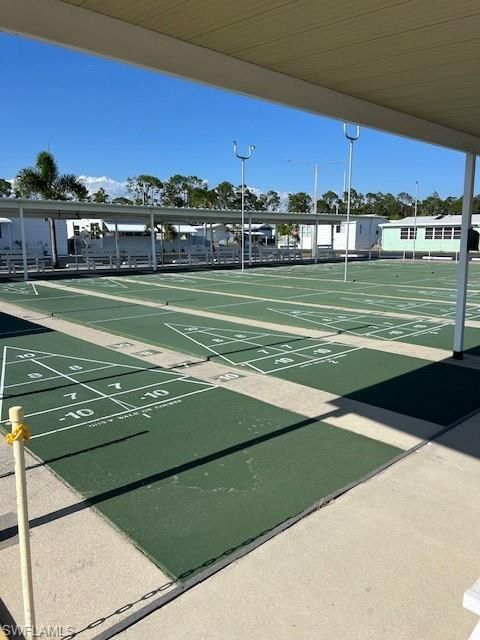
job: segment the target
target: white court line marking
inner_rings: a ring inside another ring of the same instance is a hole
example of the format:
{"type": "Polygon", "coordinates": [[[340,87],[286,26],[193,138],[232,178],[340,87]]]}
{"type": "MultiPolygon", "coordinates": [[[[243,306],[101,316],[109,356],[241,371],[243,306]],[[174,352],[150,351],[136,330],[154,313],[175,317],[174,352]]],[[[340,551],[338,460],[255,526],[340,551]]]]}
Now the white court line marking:
{"type": "MultiPolygon", "coordinates": [[[[270,348],[281,350],[277,347],[268,345],[264,345],[260,343],[254,342],[254,340],[258,340],[260,338],[272,336],[270,337],[274,338],[278,337],[284,341],[288,340],[292,340],[292,336],[285,336],[281,335],[277,336],[275,334],[267,333],[254,336],[247,336],[244,338],[239,338],[235,340],[226,341],[221,343],[222,345],[236,343],[244,344],[248,344],[257,347],[263,347],[267,346],[270,348]]],[[[222,334],[213,332],[216,331],[212,328],[211,330],[201,330],[194,333],[202,333],[202,334],[224,339],[225,338],[222,334]]],[[[218,331],[222,331],[219,328],[218,331]]],[[[210,345],[213,347],[214,345],[210,345]]]]}
{"type": "MultiPolygon", "coordinates": [[[[102,392],[86,384],[76,380],[72,377],[67,374],[62,373],[47,365],[42,362],[37,362],[43,367],[67,379],[74,383],[79,385],[96,394],[101,396],[105,399],[110,400],[116,404],[124,408],[131,410],[138,409],[134,405],[113,399],[109,395],[102,392]]],[[[36,360],[31,360],[34,362],[36,360]]]]}
{"type": "MultiPolygon", "coordinates": [[[[269,348],[279,352],[277,355],[285,353],[292,353],[293,351],[286,350],[281,348],[260,343],[253,342],[253,339],[250,340],[246,339],[239,339],[235,342],[246,345],[250,345],[255,348],[269,348]]],[[[200,346],[207,349],[219,357],[223,358],[231,364],[237,364],[221,354],[211,346],[203,344],[196,340],[189,338],[194,342],[200,346]]],[[[267,337],[269,336],[282,338],[282,340],[292,340],[292,336],[277,336],[274,334],[267,333],[260,337],[267,337]]],[[[184,333],[177,329],[177,333],[188,338],[190,332],[184,333]]],[[[209,335],[216,336],[220,338],[224,337],[220,334],[216,334],[211,331],[209,335]]],[[[176,329],[172,326],[165,324],[175,331],[176,329]]],[[[194,333],[204,333],[206,332],[198,331],[194,333]]],[[[222,343],[222,345],[226,343],[222,343]]]]}
{"type": "Polygon", "coordinates": [[[354,316],[342,319],[335,319],[324,321],[320,318],[316,318],[319,312],[308,312],[296,315],[284,310],[268,309],[274,312],[282,314],[288,317],[299,317],[304,320],[320,326],[328,327],[332,330],[343,331],[361,337],[370,337],[374,336],[376,339],[389,340],[399,340],[403,338],[416,337],[434,330],[441,329],[447,326],[452,326],[447,323],[436,323],[426,328],[408,333],[403,333],[399,336],[390,336],[374,335],[388,331],[394,331],[406,326],[416,324],[420,324],[427,321],[420,319],[413,320],[399,324],[392,324],[389,326],[384,326],[377,329],[361,333],[352,329],[343,328],[338,325],[354,321],[363,321],[371,323],[371,319],[368,315],[354,316]]]}
{"type": "Polygon", "coordinates": [[[153,316],[158,316],[170,314],[176,312],[172,311],[160,311],[155,313],[127,316],[112,318],[100,320],[89,321],[88,324],[94,324],[101,323],[114,322],[118,320],[123,320],[134,319],[153,316]]]}
{"type": "Polygon", "coordinates": [[[332,354],[327,358],[323,357],[317,359],[313,358],[309,361],[305,363],[295,363],[278,368],[265,371],[261,372],[265,374],[269,374],[295,367],[305,367],[306,365],[323,363],[321,361],[328,361],[328,359],[334,359],[338,357],[342,357],[347,354],[363,349],[362,347],[354,347],[354,348],[338,353],[332,354]]]}
{"type": "MultiPolygon", "coordinates": [[[[40,353],[48,357],[57,357],[72,360],[76,360],[98,364],[107,365],[111,366],[112,364],[116,366],[128,369],[143,371],[148,371],[152,372],[151,368],[130,365],[119,363],[115,363],[95,360],[90,358],[83,358],[69,355],[46,352],[34,349],[30,350],[36,354],[40,353]]],[[[29,349],[11,346],[5,348],[28,353],[30,353],[29,349]]],[[[165,375],[175,376],[176,374],[168,371],[155,369],[155,372],[165,375]]],[[[33,360],[33,358],[22,360],[22,362],[33,360]]],[[[45,359],[47,358],[37,358],[35,355],[35,360],[45,359]]],[[[13,362],[8,364],[14,364],[13,362]]]]}
{"type": "MultiPolygon", "coordinates": [[[[332,341],[317,343],[300,348],[296,350],[284,349],[283,350],[279,347],[267,347],[279,351],[279,353],[271,354],[254,359],[248,360],[241,362],[234,362],[229,359],[212,348],[202,344],[187,334],[178,331],[173,327],[169,327],[188,338],[200,346],[207,349],[219,357],[224,359],[234,366],[245,366],[250,367],[263,374],[266,374],[297,366],[298,368],[306,363],[299,362],[288,366],[264,371],[250,363],[267,359],[276,358],[289,355],[296,355],[307,359],[307,363],[315,363],[337,357],[363,348],[361,347],[355,347],[341,352],[326,354],[317,358],[311,356],[307,354],[299,353],[303,350],[318,348],[324,348],[329,345],[335,345],[339,344],[332,341]]],[[[266,345],[258,344],[257,347],[265,348],[266,345]]]]}
{"type": "MultiPolygon", "coordinates": [[[[63,376],[54,376],[46,378],[40,378],[33,380],[17,383],[4,386],[9,389],[15,387],[41,383],[44,382],[60,378],[63,376]]],[[[113,364],[111,365],[106,365],[104,366],[77,372],[75,375],[77,375],[94,372],[99,370],[103,370],[109,368],[117,366],[113,364]]],[[[35,360],[33,358],[30,360],[22,361],[24,363],[35,360]]],[[[8,363],[11,364],[19,364],[16,362],[14,363],[8,363]]]]}
{"type": "MultiPolygon", "coordinates": [[[[246,364],[248,365],[253,362],[257,362],[268,359],[291,355],[298,355],[305,358],[312,358],[315,360],[329,359],[335,356],[337,354],[331,352],[317,357],[307,354],[299,353],[302,351],[309,349],[313,349],[320,348],[324,349],[328,346],[344,346],[334,342],[320,342],[293,350],[289,350],[287,349],[277,354],[270,354],[249,360],[244,361],[242,364],[246,364]]],[[[304,363],[296,363],[300,365],[304,363]]],[[[355,348],[361,348],[360,346],[355,348]]]]}
{"type": "Polygon", "coordinates": [[[166,323],[164,324],[180,335],[189,339],[196,344],[209,351],[215,355],[220,357],[235,367],[236,363],[230,359],[225,356],[218,354],[219,353],[210,347],[206,347],[198,341],[186,333],[185,334],[179,330],[178,330],[173,326],[166,323]]]}
{"type": "Polygon", "coordinates": [[[35,295],[38,296],[39,294],[35,285],[32,281],[31,283],[30,283],[32,287],[34,290],[35,295]]]}
{"type": "MultiPolygon", "coordinates": [[[[31,417],[62,410],[83,404],[87,404],[105,399],[102,397],[95,397],[73,403],[66,404],[40,411],[26,414],[26,417],[31,417]]],[[[160,386],[164,386],[171,383],[181,381],[188,383],[191,381],[186,381],[179,379],[175,379],[143,386],[122,391],[117,393],[113,393],[108,396],[108,399],[121,395],[129,393],[134,393],[141,390],[160,386]]],[[[123,403],[126,408],[130,407],[130,410],[141,410],[141,407],[136,407],[127,403],[123,403]]]]}
{"type": "MultiPolygon", "coordinates": [[[[82,423],[74,424],[32,436],[32,439],[42,437],[64,431],[73,429],[82,426],[126,414],[130,413],[133,410],[126,410],[116,413],[96,418],[82,423]]],[[[220,388],[216,385],[211,385],[205,388],[160,401],[150,403],[139,408],[136,410],[142,411],[150,407],[174,401],[207,391],[209,391],[220,388]]]]}
{"type": "MultiPolygon", "coordinates": [[[[207,310],[215,309],[234,306],[252,304],[264,301],[260,299],[250,300],[252,301],[245,300],[238,302],[218,305],[208,306],[207,310]]],[[[227,295],[229,294],[224,294],[227,295]]]]}
{"type": "MultiPolygon", "coordinates": [[[[25,364],[29,360],[27,359],[24,359],[20,360],[16,360],[8,363],[7,362],[8,366],[25,364]]],[[[48,359],[54,357],[58,357],[54,354],[50,354],[52,355],[39,356],[41,357],[34,356],[37,360],[44,359],[48,359]]],[[[23,350],[29,353],[30,353],[30,351],[26,349],[21,349],[23,350]]],[[[35,350],[32,350],[33,353],[40,353],[35,350]]],[[[14,347],[6,347],[6,349],[10,349],[14,347]]]]}

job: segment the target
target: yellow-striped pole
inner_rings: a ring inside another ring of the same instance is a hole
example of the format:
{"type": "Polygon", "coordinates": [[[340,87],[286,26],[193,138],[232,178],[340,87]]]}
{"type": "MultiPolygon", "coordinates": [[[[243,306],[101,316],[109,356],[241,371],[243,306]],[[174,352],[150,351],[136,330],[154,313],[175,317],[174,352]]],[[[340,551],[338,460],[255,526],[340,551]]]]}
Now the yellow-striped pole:
{"type": "Polygon", "coordinates": [[[28,428],[24,422],[24,409],[20,406],[10,407],[9,415],[12,431],[7,437],[7,442],[13,446],[16,485],[19,543],[25,623],[25,636],[26,640],[34,639],[35,619],[30,544],[25,464],[24,447],[24,442],[28,440],[30,436],[28,428]]]}

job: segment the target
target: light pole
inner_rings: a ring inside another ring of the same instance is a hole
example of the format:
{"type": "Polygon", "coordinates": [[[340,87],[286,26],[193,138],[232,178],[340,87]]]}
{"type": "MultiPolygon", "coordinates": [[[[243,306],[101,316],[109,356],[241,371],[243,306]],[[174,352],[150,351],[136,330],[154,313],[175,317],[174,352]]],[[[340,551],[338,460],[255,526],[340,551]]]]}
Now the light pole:
{"type": "MultiPolygon", "coordinates": [[[[343,161],[334,161],[322,163],[315,163],[314,166],[313,200],[313,213],[315,217],[314,232],[312,247],[312,256],[316,264],[318,259],[317,255],[318,235],[318,189],[320,168],[327,166],[338,164],[346,164],[346,161],[342,160],[343,161]]],[[[312,165],[311,163],[302,161],[295,161],[290,159],[285,162],[291,163],[312,165]]]]}
{"type": "Polygon", "coordinates": [[[415,183],[415,190],[414,213],[414,229],[413,244],[412,261],[415,261],[416,253],[416,247],[417,225],[417,218],[418,196],[418,192],[419,184],[418,179],[415,183]]]}
{"type": "Polygon", "coordinates": [[[349,142],[349,157],[348,164],[349,168],[348,173],[348,186],[347,199],[346,240],[344,274],[344,282],[347,282],[348,264],[349,241],[351,197],[352,173],[353,143],[360,137],[360,129],[358,125],[356,127],[355,134],[349,134],[347,123],[344,123],[344,134],[349,142]]]}
{"type": "MultiPolygon", "coordinates": [[[[248,148],[248,155],[244,156],[240,155],[237,151],[237,142],[233,140],[233,148],[235,156],[240,160],[241,164],[241,272],[244,273],[244,228],[245,206],[244,200],[245,194],[245,187],[244,176],[245,172],[244,165],[246,160],[250,159],[255,149],[255,145],[250,144],[248,148]]],[[[251,218],[250,216],[249,235],[249,248],[250,264],[251,262],[251,218]]]]}

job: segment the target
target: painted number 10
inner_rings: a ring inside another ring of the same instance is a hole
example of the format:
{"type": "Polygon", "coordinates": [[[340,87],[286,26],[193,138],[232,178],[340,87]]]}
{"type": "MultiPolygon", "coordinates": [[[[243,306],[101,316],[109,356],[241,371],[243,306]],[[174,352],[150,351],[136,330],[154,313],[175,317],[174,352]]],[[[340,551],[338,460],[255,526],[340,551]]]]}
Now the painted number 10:
{"type": "Polygon", "coordinates": [[[70,417],[74,419],[80,419],[86,417],[92,416],[95,412],[93,410],[86,408],[82,408],[84,409],[78,409],[77,411],[73,411],[65,414],[66,417],[70,417]]]}

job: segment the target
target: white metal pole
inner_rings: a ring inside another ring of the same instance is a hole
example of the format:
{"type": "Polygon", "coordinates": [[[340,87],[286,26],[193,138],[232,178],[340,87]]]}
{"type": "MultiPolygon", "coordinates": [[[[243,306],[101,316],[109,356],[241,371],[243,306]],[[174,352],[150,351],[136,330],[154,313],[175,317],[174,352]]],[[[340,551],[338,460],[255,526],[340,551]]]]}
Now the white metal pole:
{"type": "MultiPolygon", "coordinates": [[[[240,155],[237,151],[237,144],[235,140],[233,143],[233,148],[235,156],[241,161],[241,272],[244,273],[244,235],[245,213],[245,205],[244,201],[245,193],[244,168],[244,162],[250,158],[255,149],[255,145],[249,145],[248,150],[248,155],[244,156],[240,155]]],[[[251,229],[249,233],[250,245],[251,248],[251,229]]],[[[250,260],[251,262],[251,257],[249,253],[250,260]]]]}
{"type": "Polygon", "coordinates": [[[165,228],[162,222],[161,227],[160,241],[161,261],[162,266],[164,263],[164,236],[165,228]]]}
{"type": "Polygon", "coordinates": [[[155,232],[154,215],[151,211],[150,220],[150,229],[151,243],[152,265],[153,271],[157,271],[157,266],[156,243],[156,236],[155,232]]]}
{"type": "Polygon", "coordinates": [[[24,220],[23,205],[19,209],[20,217],[21,239],[22,249],[23,275],[24,281],[28,281],[28,274],[27,253],[26,248],[25,229],[24,220]]]}
{"type": "Polygon", "coordinates": [[[415,182],[416,188],[415,186],[415,191],[414,214],[414,228],[413,247],[412,260],[415,261],[416,253],[416,247],[417,225],[417,219],[418,197],[418,187],[419,185],[418,180],[415,182]]]}
{"type": "Polygon", "coordinates": [[[349,238],[350,224],[351,195],[352,173],[353,140],[349,140],[349,164],[348,181],[347,204],[346,231],[345,261],[344,262],[344,281],[347,282],[348,266],[349,238]]]}
{"type": "Polygon", "coordinates": [[[318,231],[318,183],[319,165],[315,163],[314,172],[314,179],[313,202],[313,209],[315,217],[315,221],[313,241],[312,246],[312,256],[316,265],[317,261],[318,231]]]}
{"type": "MultiPolygon", "coordinates": [[[[14,457],[17,504],[17,512],[21,571],[25,624],[24,634],[27,640],[35,638],[35,616],[31,559],[26,481],[24,447],[24,441],[22,436],[14,439],[12,444],[14,457]]],[[[24,422],[24,410],[20,405],[9,408],[9,418],[12,429],[12,435],[24,422]]]]}
{"type": "Polygon", "coordinates": [[[119,245],[118,228],[118,224],[119,223],[115,222],[115,249],[116,257],[117,269],[120,268],[120,258],[119,245]]]}
{"type": "Polygon", "coordinates": [[[453,358],[462,360],[463,356],[464,331],[468,278],[469,259],[468,250],[468,238],[471,221],[476,157],[474,153],[466,153],[465,160],[464,185],[462,212],[462,219],[459,260],[458,266],[457,283],[456,315],[455,320],[453,354],[453,358]]]}
{"type": "Polygon", "coordinates": [[[253,265],[252,264],[252,216],[250,211],[249,214],[249,253],[248,251],[249,257],[249,266],[253,265]]]}
{"type": "Polygon", "coordinates": [[[356,128],[356,132],[353,136],[348,133],[346,122],[344,124],[344,133],[349,142],[349,155],[348,188],[347,199],[346,240],[344,274],[344,282],[347,282],[348,268],[349,240],[350,230],[350,220],[351,198],[352,174],[353,142],[358,139],[360,132],[358,125],[356,128]]]}
{"type": "Polygon", "coordinates": [[[213,233],[213,224],[214,223],[210,222],[210,229],[211,255],[211,260],[212,266],[214,263],[214,252],[213,233]]]}
{"type": "Polygon", "coordinates": [[[242,157],[241,162],[241,269],[242,275],[244,272],[244,160],[242,157]]]}

